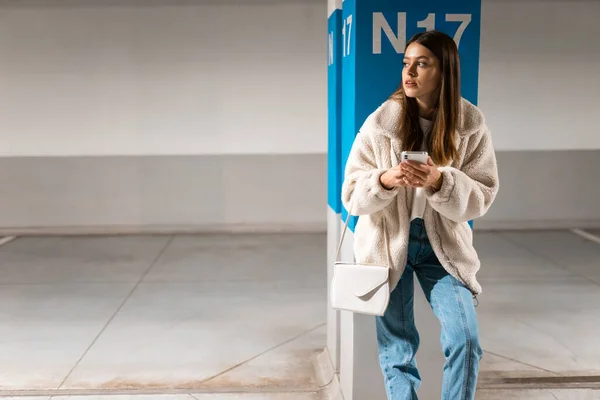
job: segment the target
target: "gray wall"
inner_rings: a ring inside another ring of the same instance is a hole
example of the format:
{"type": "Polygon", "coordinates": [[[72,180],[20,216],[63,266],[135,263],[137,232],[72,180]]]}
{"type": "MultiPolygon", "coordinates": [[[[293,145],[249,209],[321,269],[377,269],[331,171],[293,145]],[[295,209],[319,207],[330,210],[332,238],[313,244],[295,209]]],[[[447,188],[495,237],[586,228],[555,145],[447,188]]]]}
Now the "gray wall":
{"type": "Polygon", "coordinates": [[[476,223],[480,228],[511,229],[575,228],[596,227],[600,225],[600,185],[595,183],[600,173],[600,150],[589,150],[585,151],[547,151],[497,152],[501,184],[500,191],[493,207],[486,217],[476,223]]]}
{"type": "MultiPolygon", "coordinates": [[[[25,0],[0,2],[0,83],[3,88],[0,103],[0,233],[50,233],[251,230],[324,230],[326,226],[327,39],[325,0],[155,0],[144,2],[129,0],[25,0]]],[[[599,174],[600,137],[597,133],[594,107],[598,104],[600,83],[598,42],[600,1],[521,0],[483,0],[480,103],[492,131],[500,165],[501,187],[499,198],[487,217],[477,221],[476,228],[537,228],[600,227],[599,187],[594,182],[599,174]],[[575,92],[579,101],[569,101],[575,92]]]]}
{"type": "Polygon", "coordinates": [[[0,233],[55,232],[140,232],[242,230],[323,230],[326,225],[326,159],[325,155],[283,156],[239,156],[139,157],[0,158],[0,187],[4,188],[0,200],[0,233]]]}
{"type": "MultiPolygon", "coordinates": [[[[4,190],[0,200],[0,234],[17,233],[148,232],[242,230],[325,230],[327,217],[326,196],[326,156],[322,154],[307,155],[251,155],[229,156],[143,157],[102,157],[0,158],[0,186],[4,190]]],[[[600,227],[600,186],[593,183],[594,177],[600,176],[600,151],[568,151],[564,152],[498,152],[501,189],[495,205],[486,217],[477,222],[476,229],[502,228],[519,229],[531,228],[600,227]]]]}
{"type": "Polygon", "coordinates": [[[32,0],[4,2],[0,2],[0,156],[99,156],[253,154],[307,154],[325,152],[327,147],[327,69],[326,2],[319,0],[258,1],[244,0],[216,5],[216,1],[194,0],[179,1],[163,0],[142,1],[86,0],[32,0]]]}

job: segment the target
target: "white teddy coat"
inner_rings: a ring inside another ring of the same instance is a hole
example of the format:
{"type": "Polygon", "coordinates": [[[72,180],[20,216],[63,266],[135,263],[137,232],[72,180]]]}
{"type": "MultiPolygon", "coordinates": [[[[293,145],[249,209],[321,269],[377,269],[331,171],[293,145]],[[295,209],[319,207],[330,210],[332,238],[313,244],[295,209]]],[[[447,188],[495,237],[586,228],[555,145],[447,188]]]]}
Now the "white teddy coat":
{"type": "MultiPolygon", "coordinates": [[[[351,214],[360,216],[355,230],[354,241],[354,253],[357,262],[387,265],[391,262],[390,281],[390,291],[395,288],[403,273],[407,260],[413,188],[402,187],[388,190],[381,185],[379,178],[387,169],[398,165],[403,146],[398,134],[401,106],[397,101],[387,100],[367,118],[356,137],[345,168],[345,177],[342,188],[342,201],[347,211],[353,199],[351,214]],[[383,232],[383,217],[387,228],[392,261],[388,261],[383,232]]],[[[499,188],[497,164],[491,137],[483,115],[478,108],[463,98],[461,104],[461,116],[456,134],[458,157],[447,166],[437,166],[443,176],[443,183],[440,190],[435,192],[430,188],[424,189],[427,202],[423,217],[431,246],[443,267],[453,276],[466,285],[475,296],[481,293],[482,289],[476,278],[480,265],[479,257],[473,245],[473,233],[467,221],[483,216],[495,199],[499,188]]]]}

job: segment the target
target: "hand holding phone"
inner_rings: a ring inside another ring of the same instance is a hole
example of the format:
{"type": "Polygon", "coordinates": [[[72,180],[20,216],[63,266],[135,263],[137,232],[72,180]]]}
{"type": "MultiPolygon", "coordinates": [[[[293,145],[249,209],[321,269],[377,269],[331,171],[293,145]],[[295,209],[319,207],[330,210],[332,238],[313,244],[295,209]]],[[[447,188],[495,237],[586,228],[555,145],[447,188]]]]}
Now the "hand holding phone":
{"type": "Polygon", "coordinates": [[[380,181],[384,188],[390,190],[396,187],[407,186],[411,186],[411,183],[402,164],[410,162],[416,162],[420,164],[427,164],[428,160],[428,152],[404,151],[401,154],[401,164],[390,169],[380,176],[380,181]]]}
{"type": "Polygon", "coordinates": [[[433,186],[435,190],[439,190],[442,178],[441,174],[429,156],[427,152],[402,152],[401,159],[400,169],[403,175],[403,179],[406,186],[421,188],[433,186]]]}

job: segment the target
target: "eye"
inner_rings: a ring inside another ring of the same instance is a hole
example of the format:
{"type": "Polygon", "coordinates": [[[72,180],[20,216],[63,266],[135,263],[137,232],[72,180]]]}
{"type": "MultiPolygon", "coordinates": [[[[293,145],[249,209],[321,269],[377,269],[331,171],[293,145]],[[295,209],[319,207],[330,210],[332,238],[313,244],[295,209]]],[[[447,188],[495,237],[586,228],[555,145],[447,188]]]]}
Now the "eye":
{"type": "Polygon", "coordinates": [[[421,67],[425,67],[428,65],[426,63],[422,62],[421,61],[418,65],[421,67]]]}

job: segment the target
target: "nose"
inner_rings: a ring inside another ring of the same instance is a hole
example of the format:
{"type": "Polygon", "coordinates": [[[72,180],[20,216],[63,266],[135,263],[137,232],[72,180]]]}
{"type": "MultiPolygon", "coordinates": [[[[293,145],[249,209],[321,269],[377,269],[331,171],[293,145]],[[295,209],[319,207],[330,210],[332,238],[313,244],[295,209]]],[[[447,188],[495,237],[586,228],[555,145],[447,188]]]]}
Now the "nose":
{"type": "Polygon", "coordinates": [[[404,65],[404,71],[408,76],[413,77],[417,75],[417,70],[414,64],[408,64],[408,63],[404,65]]]}
{"type": "Polygon", "coordinates": [[[416,67],[414,64],[410,64],[406,66],[406,70],[408,75],[412,77],[416,76],[416,67]]]}

